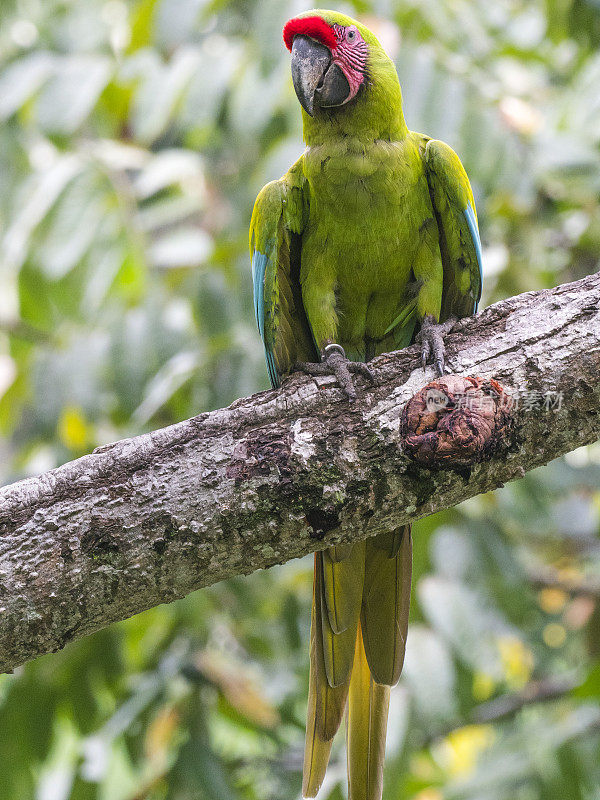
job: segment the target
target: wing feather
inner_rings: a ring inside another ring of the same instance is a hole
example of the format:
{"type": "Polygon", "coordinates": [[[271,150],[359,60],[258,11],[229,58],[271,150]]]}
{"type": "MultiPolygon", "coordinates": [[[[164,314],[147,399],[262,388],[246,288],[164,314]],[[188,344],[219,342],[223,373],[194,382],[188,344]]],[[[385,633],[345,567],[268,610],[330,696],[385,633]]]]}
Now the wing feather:
{"type": "Polygon", "coordinates": [[[250,229],[250,249],[251,253],[255,318],[264,347],[266,361],[271,385],[276,388],[292,368],[295,361],[318,360],[313,339],[303,306],[299,279],[301,242],[307,210],[301,158],[282,179],[267,184],[259,193],[254,207],[250,229]]]}
{"type": "Polygon", "coordinates": [[[453,315],[463,317],[473,314],[481,297],[482,275],[482,250],[473,195],[467,175],[456,153],[444,142],[423,138],[425,143],[423,156],[432,203],[438,226],[443,266],[443,286],[441,320],[453,315]]]}

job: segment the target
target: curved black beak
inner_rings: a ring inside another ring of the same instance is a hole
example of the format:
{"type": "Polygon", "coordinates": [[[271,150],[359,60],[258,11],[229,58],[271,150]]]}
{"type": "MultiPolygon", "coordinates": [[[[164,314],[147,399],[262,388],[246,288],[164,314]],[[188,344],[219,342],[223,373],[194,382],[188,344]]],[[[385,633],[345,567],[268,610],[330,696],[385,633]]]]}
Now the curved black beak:
{"type": "Polygon", "coordinates": [[[299,101],[306,112],[312,117],[315,105],[323,107],[331,107],[341,105],[345,102],[350,92],[349,84],[342,71],[332,60],[330,50],[324,45],[305,35],[298,35],[294,38],[291,54],[291,68],[294,87],[299,101]]]}

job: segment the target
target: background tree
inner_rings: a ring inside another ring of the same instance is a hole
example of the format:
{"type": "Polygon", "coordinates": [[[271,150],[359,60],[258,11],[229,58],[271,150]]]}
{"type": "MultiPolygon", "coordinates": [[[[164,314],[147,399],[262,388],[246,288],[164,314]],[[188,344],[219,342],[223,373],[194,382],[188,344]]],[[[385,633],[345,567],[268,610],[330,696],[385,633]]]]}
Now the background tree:
{"type": "MultiPolygon", "coordinates": [[[[0,11],[0,409],[2,482],[45,470],[109,441],[165,425],[268,386],[261,348],[253,323],[246,230],[254,197],[266,180],[279,176],[302,148],[300,122],[281,36],[282,23],[308,3],[236,0],[5,0],[0,11]]],[[[596,444],[492,493],[415,525],[415,586],[406,667],[392,698],[386,794],[392,800],[588,800],[600,785],[600,449],[596,444]]],[[[302,561],[210,588],[112,627],[0,678],[0,795],[3,800],[216,800],[295,797],[300,791],[312,564],[302,561]]],[[[593,0],[469,2],[358,0],[336,7],[364,18],[379,34],[398,64],[409,126],[445,139],[459,152],[474,185],[485,249],[484,304],[525,290],[554,285],[597,270],[600,251],[600,10],[593,0]]],[[[330,772],[322,797],[339,800],[345,765],[330,772]]]]}

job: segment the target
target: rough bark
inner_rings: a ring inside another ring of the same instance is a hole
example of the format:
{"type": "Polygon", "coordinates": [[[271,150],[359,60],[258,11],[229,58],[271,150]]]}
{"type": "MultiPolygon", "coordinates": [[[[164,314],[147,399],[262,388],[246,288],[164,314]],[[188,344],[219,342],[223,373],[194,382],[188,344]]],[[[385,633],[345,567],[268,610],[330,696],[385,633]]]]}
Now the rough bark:
{"type": "Polygon", "coordinates": [[[5,487],[0,494],[0,670],[7,670],[35,656],[60,649],[75,638],[229,576],[244,574],[298,557],[335,542],[360,538],[422,517],[500,485],[564,453],[600,438],[600,274],[552,290],[525,294],[497,304],[465,322],[447,338],[447,363],[452,372],[497,379],[508,389],[527,390],[529,398],[519,404],[504,446],[487,460],[465,467],[436,470],[417,465],[403,449],[400,422],[405,403],[433,376],[433,369],[422,372],[416,347],[377,358],[372,364],[380,383],[372,388],[359,381],[359,401],[350,405],[330,378],[291,377],[282,390],[265,392],[153,433],[118,442],[45,474],[5,487]],[[544,409],[542,396],[547,392],[562,393],[561,408],[544,409]]]}

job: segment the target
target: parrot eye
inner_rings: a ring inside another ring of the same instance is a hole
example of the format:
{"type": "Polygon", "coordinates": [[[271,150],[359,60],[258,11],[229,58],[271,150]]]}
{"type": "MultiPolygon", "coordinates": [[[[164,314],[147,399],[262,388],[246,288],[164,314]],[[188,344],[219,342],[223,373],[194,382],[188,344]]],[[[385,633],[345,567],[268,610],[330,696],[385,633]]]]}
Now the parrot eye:
{"type": "Polygon", "coordinates": [[[346,39],[349,43],[353,43],[356,40],[357,36],[357,32],[355,28],[349,28],[347,31],[346,35],[346,39]]]}

